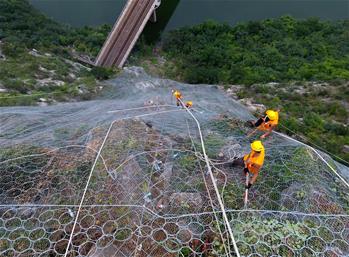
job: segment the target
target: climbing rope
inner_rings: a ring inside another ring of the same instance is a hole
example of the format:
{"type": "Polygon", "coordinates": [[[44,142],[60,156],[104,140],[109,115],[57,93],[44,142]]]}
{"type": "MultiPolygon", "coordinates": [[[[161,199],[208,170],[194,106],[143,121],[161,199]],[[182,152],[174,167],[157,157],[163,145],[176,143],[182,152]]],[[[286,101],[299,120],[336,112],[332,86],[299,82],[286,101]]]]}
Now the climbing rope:
{"type": "Polygon", "coordinates": [[[224,205],[223,206],[222,198],[220,194],[214,177],[211,168],[210,162],[208,157],[206,153],[204,140],[203,139],[203,135],[202,135],[200,123],[190,110],[185,105],[181,99],[179,99],[182,105],[189,114],[194,120],[196,122],[200,138],[202,151],[211,180],[215,190],[218,202],[222,211],[223,218],[225,223],[226,223],[231,240],[233,244],[234,249],[237,256],[240,257],[240,254],[231,228],[230,223],[227,217],[224,205]]]}
{"type": "Polygon", "coordinates": [[[65,253],[65,257],[68,255],[69,249],[72,242],[73,237],[76,225],[78,221],[79,216],[83,203],[84,202],[86,193],[88,189],[93,172],[96,166],[98,160],[101,154],[101,152],[104,146],[113,126],[117,121],[124,120],[132,118],[137,118],[149,116],[158,114],[163,113],[175,112],[177,110],[171,110],[169,111],[155,112],[146,114],[129,117],[124,118],[115,120],[110,125],[106,134],[99,150],[95,159],[88,178],[79,206],[73,226],[69,239],[65,253]]]}

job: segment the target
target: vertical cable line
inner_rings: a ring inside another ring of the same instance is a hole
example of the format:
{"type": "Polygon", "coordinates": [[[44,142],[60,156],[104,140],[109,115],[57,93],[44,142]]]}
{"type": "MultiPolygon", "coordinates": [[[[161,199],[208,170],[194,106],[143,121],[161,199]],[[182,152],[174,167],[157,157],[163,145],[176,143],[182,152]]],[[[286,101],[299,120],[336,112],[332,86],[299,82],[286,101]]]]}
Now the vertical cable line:
{"type": "Polygon", "coordinates": [[[169,110],[171,111],[154,112],[146,114],[128,117],[123,118],[114,120],[109,127],[109,128],[106,134],[99,150],[95,159],[94,163],[92,167],[85,187],[79,206],[70,236],[64,257],[67,257],[72,240],[74,232],[79,216],[85,197],[87,191],[89,186],[92,175],[102,150],[104,146],[112,128],[115,123],[115,122],[128,119],[134,118],[138,118],[158,114],[172,112],[177,111],[175,110],[169,110]]]}
{"type": "Polygon", "coordinates": [[[226,225],[228,229],[229,234],[232,241],[235,252],[237,256],[238,257],[240,257],[240,255],[230,224],[228,218],[226,214],[225,208],[221,197],[214,177],[212,171],[208,156],[207,156],[204,142],[200,124],[196,117],[192,114],[192,113],[185,105],[181,99],[179,99],[182,105],[194,120],[195,121],[197,125],[201,143],[204,159],[206,163],[211,180],[214,187],[219,204],[222,211],[223,218],[226,225]]]}
{"type": "MultiPolygon", "coordinates": [[[[219,221],[217,213],[214,206],[213,200],[211,196],[211,193],[207,184],[206,181],[205,175],[200,161],[201,161],[201,159],[197,159],[199,160],[199,166],[202,173],[203,178],[208,195],[209,200],[211,205],[213,214],[217,222],[217,228],[219,232],[221,239],[222,240],[224,249],[228,257],[232,256],[231,255],[230,252],[231,250],[230,249],[229,238],[227,238],[228,244],[226,247],[224,236],[219,225],[220,222],[219,221]],[[229,250],[227,248],[228,246],[229,250]]],[[[191,138],[192,146],[193,148],[195,153],[198,153],[195,146],[193,139],[190,133],[189,126],[187,118],[186,121],[189,137],[191,138]]],[[[227,227],[225,221],[224,223],[224,227],[227,231],[227,227]]]]}

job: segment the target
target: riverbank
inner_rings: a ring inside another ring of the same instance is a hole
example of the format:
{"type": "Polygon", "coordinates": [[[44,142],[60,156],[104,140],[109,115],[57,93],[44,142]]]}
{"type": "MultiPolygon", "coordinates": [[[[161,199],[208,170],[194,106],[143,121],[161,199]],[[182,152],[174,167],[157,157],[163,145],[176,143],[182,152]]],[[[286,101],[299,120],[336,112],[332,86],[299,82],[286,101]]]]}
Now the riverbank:
{"type": "Polygon", "coordinates": [[[17,105],[45,105],[52,102],[90,99],[96,95],[103,86],[102,80],[108,79],[112,75],[116,74],[117,70],[91,67],[77,61],[78,57],[90,58],[96,56],[111,26],[103,26],[96,28],[87,27],[76,29],[56,22],[48,18],[36,10],[25,0],[16,0],[0,2],[0,15],[2,20],[0,24],[1,35],[0,40],[0,106],[17,105]]]}

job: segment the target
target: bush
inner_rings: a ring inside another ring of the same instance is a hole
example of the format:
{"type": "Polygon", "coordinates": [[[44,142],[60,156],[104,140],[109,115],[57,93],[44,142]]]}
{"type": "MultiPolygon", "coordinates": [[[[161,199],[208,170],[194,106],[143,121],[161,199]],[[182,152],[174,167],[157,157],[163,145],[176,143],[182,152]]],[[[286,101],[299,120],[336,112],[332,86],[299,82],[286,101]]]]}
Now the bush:
{"type": "Polygon", "coordinates": [[[14,43],[6,42],[6,43],[2,45],[1,49],[2,49],[3,54],[8,57],[17,57],[24,53],[25,51],[25,49],[23,45],[14,43]]]}
{"type": "Polygon", "coordinates": [[[234,27],[210,21],[202,24],[178,29],[168,33],[163,40],[163,48],[165,52],[177,65],[185,80],[192,83],[240,83],[249,84],[274,81],[305,80],[328,80],[349,79],[348,65],[349,61],[349,48],[347,44],[349,25],[346,21],[333,22],[321,21],[317,19],[297,20],[289,16],[285,16],[280,18],[241,23],[234,27]]]}
{"type": "Polygon", "coordinates": [[[91,71],[91,72],[96,78],[100,80],[104,80],[108,79],[113,75],[115,74],[113,69],[111,68],[97,67],[93,67],[91,71]]]}

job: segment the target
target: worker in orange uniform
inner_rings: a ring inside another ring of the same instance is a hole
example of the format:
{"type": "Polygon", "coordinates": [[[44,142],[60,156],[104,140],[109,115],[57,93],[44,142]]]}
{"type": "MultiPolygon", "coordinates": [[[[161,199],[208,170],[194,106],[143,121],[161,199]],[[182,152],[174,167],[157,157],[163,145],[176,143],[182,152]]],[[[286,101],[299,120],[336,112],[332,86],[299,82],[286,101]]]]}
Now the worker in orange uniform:
{"type": "Polygon", "coordinates": [[[264,161],[265,154],[265,150],[263,145],[261,141],[254,141],[251,145],[251,152],[243,157],[245,167],[244,170],[245,175],[252,174],[252,178],[247,182],[246,189],[251,189],[249,188],[253,185],[257,178],[260,170],[262,168],[264,161]]]}
{"type": "Polygon", "coordinates": [[[273,111],[275,110],[267,110],[265,116],[260,118],[255,122],[251,122],[252,126],[257,128],[248,135],[248,137],[255,133],[258,130],[265,132],[260,138],[263,139],[267,137],[273,130],[278,125],[279,117],[279,110],[273,111]]]}
{"type": "Polygon", "coordinates": [[[182,96],[181,92],[178,90],[172,90],[173,95],[176,99],[176,104],[177,106],[181,106],[181,102],[182,96]]]}
{"type": "Polygon", "coordinates": [[[237,159],[233,161],[232,165],[235,166],[240,166],[244,167],[244,173],[247,178],[246,185],[246,189],[250,189],[251,187],[255,182],[258,176],[259,172],[263,165],[264,161],[265,154],[265,150],[263,145],[261,141],[254,141],[251,145],[251,152],[242,157],[237,159]],[[250,180],[250,174],[252,174],[252,178],[250,180]]]}
{"type": "Polygon", "coordinates": [[[185,105],[187,108],[191,108],[193,105],[192,101],[187,101],[185,104],[185,105]]]}

